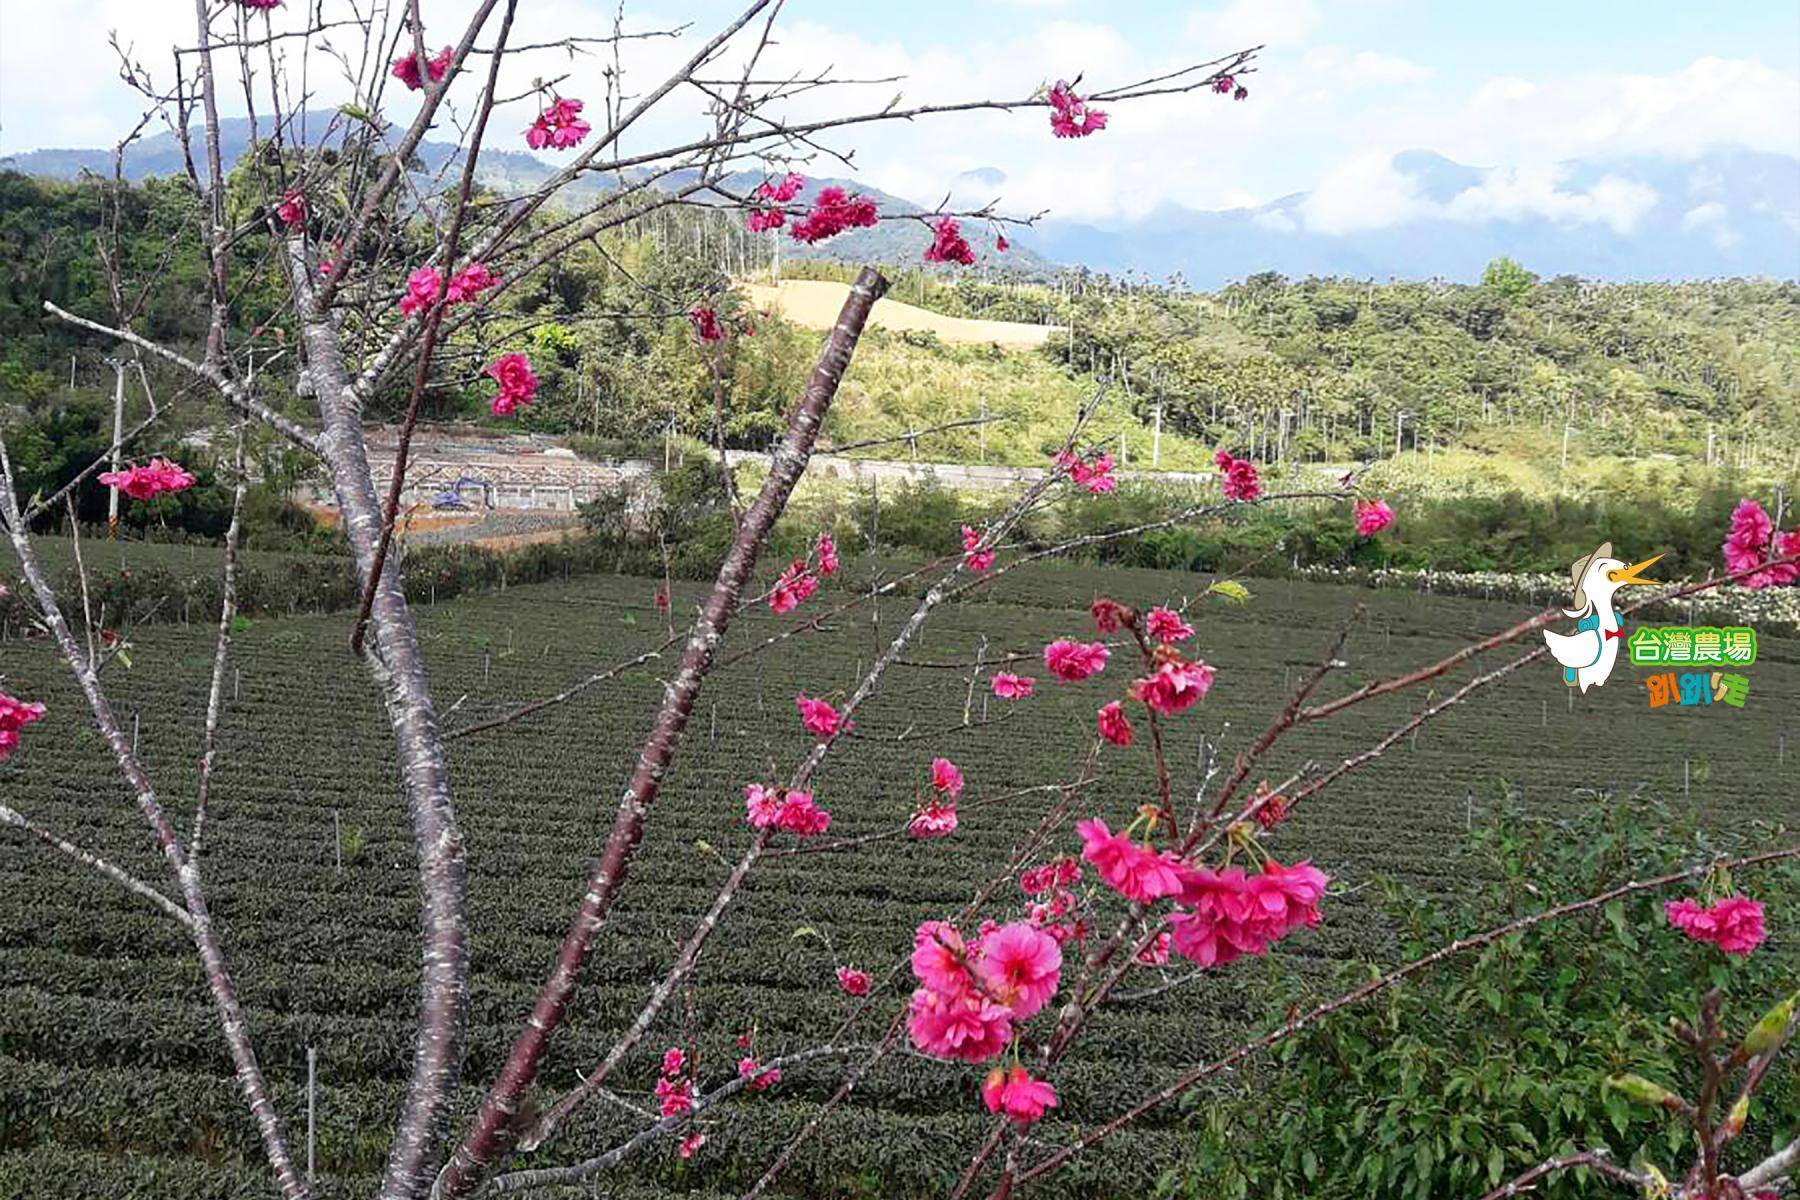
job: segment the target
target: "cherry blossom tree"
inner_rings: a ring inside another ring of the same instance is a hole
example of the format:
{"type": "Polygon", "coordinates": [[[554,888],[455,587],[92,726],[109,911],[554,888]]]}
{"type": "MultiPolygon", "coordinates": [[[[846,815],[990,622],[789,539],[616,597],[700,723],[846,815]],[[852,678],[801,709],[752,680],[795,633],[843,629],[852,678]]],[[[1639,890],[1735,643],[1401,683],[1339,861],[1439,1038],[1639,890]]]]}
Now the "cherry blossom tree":
{"type": "MultiPolygon", "coordinates": [[[[970,1064],[970,1098],[993,1118],[952,1193],[1007,1196],[1211,1076],[1453,955],[1611,900],[1800,857],[1800,846],[1779,847],[1570,902],[1440,948],[1177,1076],[1070,1143],[1046,1151],[1023,1134],[1059,1102],[1055,1076],[1129,976],[1180,957],[1207,971],[1265,952],[1330,911],[1330,879],[1307,861],[1280,863],[1262,845],[1266,832],[1421,725],[1545,655],[1540,648],[1486,670],[1330,768],[1290,763],[1279,784],[1264,779],[1290,732],[1378,697],[1410,690],[1522,639],[1557,616],[1551,610],[1428,665],[1324,701],[1316,693],[1340,666],[1346,625],[1255,740],[1179,779],[1168,749],[1174,730],[1224,678],[1186,647],[1206,614],[1108,599],[1033,661],[976,657],[968,683],[1026,711],[1040,688],[1085,688],[1094,695],[1095,729],[1061,780],[972,798],[954,761],[936,754],[918,781],[918,808],[903,826],[873,836],[831,839],[830,799],[813,787],[820,763],[858,733],[856,716],[938,608],[1054,555],[1254,505],[1319,499],[1353,506],[1359,534],[1374,537],[1397,515],[1349,477],[1329,491],[1271,491],[1251,461],[1219,449],[1220,485],[1177,514],[1039,547],[1017,541],[1021,521],[1051,505],[1106,505],[1118,481],[1112,459],[1083,437],[1090,404],[1040,475],[984,526],[960,529],[962,552],[857,592],[839,583],[836,545],[821,535],[803,557],[769,568],[761,553],[801,479],[885,279],[867,268],[849,290],[754,497],[731,497],[735,534],[704,603],[656,652],[679,656],[563,937],[503,1064],[491,1079],[463,1080],[469,981],[467,859],[445,756],[450,739],[491,736],[606,683],[647,654],[495,719],[448,730],[434,697],[393,536],[411,444],[442,348],[464,334],[492,350],[481,366],[499,419],[533,403],[540,383],[520,334],[494,318],[494,302],[596,236],[682,205],[732,213],[749,229],[812,244],[890,220],[924,223],[930,263],[974,262],[965,226],[1030,224],[993,206],[897,215],[838,185],[802,199],[810,164],[849,161],[841,144],[863,126],[1006,113],[1049,125],[1049,152],[1074,154],[1150,99],[1245,100],[1258,46],[1137,81],[1085,81],[1077,64],[1044,64],[1044,84],[1023,94],[791,116],[792,104],[844,81],[767,69],[780,0],[754,0],[718,30],[578,31],[545,43],[519,37],[517,0],[478,0],[465,24],[447,26],[422,0],[373,6],[196,0],[192,35],[167,74],[122,51],[121,72],[150,114],[124,144],[160,119],[182,144],[206,265],[207,331],[198,348],[163,345],[135,331],[134,281],[116,254],[105,256],[114,311],[76,314],[45,304],[47,318],[83,328],[177,374],[234,413],[240,510],[245,430],[265,431],[320,462],[341,516],[361,592],[350,645],[384,706],[415,846],[421,912],[419,1004],[411,1066],[378,1193],[382,1200],[454,1199],[587,1181],[661,1142],[696,1156],[727,1098],[777,1087],[783,1070],[822,1059],[842,1064],[841,1083],[785,1145],[773,1145],[752,1197],[766,1191],[879,1061],[911,1052],[970,1064]],[[650,1038],[749,876],[773,857],[809,853],[876,854],[885,839],[947,837],[999,800],[1041,802],[1040,821],[964,905],[919,924],[905,960],[837,967],[853,1018],[809,1044],[746,1052],[725,1079],[704,1079],[684,1047],[662,1048],[655,1116],[614,1147],[561,1146],[562,1128],[650,1038]],[[544,1057],[572,1012],[606,926],[702,691],[720,662],[769,650],[914,583],[924,589],[909,615],[842,700],[800,694],[796,718],[813,742],[784,778],[743,779],[744,848],[623,1033],[571,1088],[542,1104],[544,1057]],[[549,76],[508,94],[517,73],[677,34],[694,51],[636,94],[612,71],[603,97],[569,95],[549,76]],[[279,367],[297,377],[305,411],[282,411],[257,386],[273,367],[232,334],[252,283],[281,298],[260,327],[290,331],[279,367]],[[1084,808],[1084,788],[1124,754],[1148,755],[1156,788],[1121,829],[1084,808]],[[538,150],[558,165],[543,185],[497,200],[475,186],[485,149],[538,150]],[[363,429],[366,408],[388,393],[403,397],[397,461],[385,495],[377,491],[363,429]],[[220,112],[227,98],[249,116],[255,152],[235,177],[222,157],[220,112]],[[754,605],[796,619],[786,630],[724,655],[733,620],[754,605]],[[427,134],[454,129],[458,150],[433,174],[415,160],[427,134]],[[650,150],[624,144],[673,111],[690,131],[650,150]],[[452,1126],[451,1093],[460,1079],[485,1090],[466,1126],[452,1126]],[[351,97],[326,118],[311,109],[316,81],[330,74],[351,97]],[[518,1168],[519,1151],[562,1152],[565,1166],[518,1168]],[[872,1040],[847,1035],[867,1014],[883,1032],[872,1040]],[[748,169],[763,182],[739,191],[729,181],[748,169]]],[[[186,821],[158,788],[108,700],[100,670],[109,652],[87,609],[52,588],[28,531],[66,495],[22,499],[0,438],[0,513],[47,634],[65,660],[167,866],[174,895],[6,807],[0,819],[156,905],[190,934],[241,1090],[282,1195],[309,1195],[235,995],[230,957],[207,906],[204,830],[232,636],[239,521],[229,532],[198,793],[186,821]]],[[[1741,1071],[1746,1103],[1792,1029],[1792,1012],[1730,1054],[1711,1001],[1692,1040],[1720,1077],[1741,1071]]],[[[1726,1138],[1711,1096],[1688,1105],[1707,1150],[1677,1195],[1729,1196],[1779,1177],[1793,1164],[1792,1146],[1737,1181],[1719,1174],[1717,1148],[1726,1138]]],[[[1670,909],[1677,926],[1732,953],[1753,949],[1762,911],[1735,892],[1670,909]]],[[[678,304],[710,360],[718,425],[731,402],[716,348],[744,332],[701,293],[678,304]]],[[[137,501],[194,483],[181,465],[160,458],[97,478],[137,501]]],[[[0,757],[30,751],[45,711],[30,700],[0,693],[0,757]]],[[[1746,533],[1728,574],[1677,590],[1679,596],[1769,568],[1746,533]]],[[[94,475],[156,422],[153,414],[82,474],[94,475]]]]}

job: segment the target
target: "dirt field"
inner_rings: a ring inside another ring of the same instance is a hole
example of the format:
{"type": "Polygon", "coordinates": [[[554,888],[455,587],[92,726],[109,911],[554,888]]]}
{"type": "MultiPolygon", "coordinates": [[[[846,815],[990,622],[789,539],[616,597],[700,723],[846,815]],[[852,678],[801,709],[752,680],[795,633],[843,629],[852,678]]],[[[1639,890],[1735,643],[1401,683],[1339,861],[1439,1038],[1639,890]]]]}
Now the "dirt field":
{"type": "MultiPolygon", "coordinates": [[[[874,306],[870,326],[902,331],[930,331],[948,343],[997,344],[1009,348],[1034,348],[1042,345],[1063,327],[945,316],[892,299],[883,299],[874,306]]],[[[789,319],[810,328],[825,329],[834,324],[848,290],[848,285],[829,281],[785,280],[777,286],[747,283],[743,285],[756,307],[778,310],[789,319]]]]}

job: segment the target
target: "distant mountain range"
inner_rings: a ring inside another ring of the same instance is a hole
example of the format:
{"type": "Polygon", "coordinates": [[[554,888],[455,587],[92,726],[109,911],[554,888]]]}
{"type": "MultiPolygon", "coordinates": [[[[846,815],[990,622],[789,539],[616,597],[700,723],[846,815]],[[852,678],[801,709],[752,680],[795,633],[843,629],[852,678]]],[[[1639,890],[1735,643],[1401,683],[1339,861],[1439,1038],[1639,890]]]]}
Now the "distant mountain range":
{"type": "Polygon", "coordinates": [[[1359,213],[1354,189],[1297,193],[1254,208],[1207,212],[1165,206],[1136,221],[1110,227],[1050,220],[1019,239],[1054,260],[1163,277],[1179,271],[1191,285],[1207,288],[1260,271],[1367,278],[1438,278],[1473,282],[1487,262],[1504,254],[1545,275],[1568,273],[1603,280],[1685,279],[1748,275],[1800,278],[1800,158],[1740,150],[1719,150],[1685,162],[1646,157],[1566,163],[1547,173],[1468,167],[1427,151],[1411,151],[1371,165],[1361,181],[1392,219],[1376,223],[1377,212],[1359,213]]]}
{"type": "MultiPolygon", "coordinates": [[[[1014,249],[997,255],[989,229],[965,230],[990,268],[1037,276],[1065,264],[1162,280],[1178,276],[1191,286],[1209,288],[1262,271],[1369,278],[1437,278],[1472,282],[1491,259],[1508,255],[1543,275],[1570,274],[1605,280],[1676,279],[1747,275],[1800,278],[1800,158],[1736,149],[1719,149],[1686,161],[1639,157],[1571,162],[1546,171],[1469,167],[1428,151],[1409,151],[1327,179],[1317,188],[1252,208],[1203,212],[1167,204],[1136,220],[1104,225],[1047,219],[1031,229],[1007,233],[1014,249]]],[[[884,222],[878,229],[853,231],[817,248],[783,243],[791,256],[891,262],[916,262],[931,238],[920,222],[884,222]]],[[[69,180],[85,171],[111,173],[109,150],[39,150],[0,159],[0,167],[69,180]]],[[[549,178],[556,166],[527,152],[490,150],[484,152],[479,181],[500,192],[525,191],[549,178]]],[[[178,144],[167,133],[133,144],[124,163],[128,178],[185,171],[178,144]]],[[[959,176],[950,189],[953,207],[974,207],[1005,194],[1005,174],[988,167],[959,176]]],[[[805,197],[832,183],[875,197],[886,212],[921,213],[922,207],[850,179],[810,181],[805,197]]],[[[222,153],[233,162],[248,145],[248,122],[222,121],[222,153]]],[[[436,170],[456,153],[448,143],[426,141],[418,154],[426,170],[436,170]]],[[[725,181],[733,190],[748,190],[761,177],[742,173],[725,181]]],[[[598,175],[577,185],[582,192],[603,188],[606,181],[598,175]]],[[[329,118],[319,114],[308,126],[322,132],[329,118]]]]}

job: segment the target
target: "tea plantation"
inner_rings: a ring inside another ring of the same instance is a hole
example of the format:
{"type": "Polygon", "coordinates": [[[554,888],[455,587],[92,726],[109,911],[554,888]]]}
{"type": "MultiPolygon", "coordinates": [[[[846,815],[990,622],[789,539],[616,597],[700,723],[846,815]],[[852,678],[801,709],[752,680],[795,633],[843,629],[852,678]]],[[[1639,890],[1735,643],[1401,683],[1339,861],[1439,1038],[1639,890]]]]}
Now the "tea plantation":
{"type": "MultiPolygon", "coordinates": [[[[1117,669],[1080,685],[1040,680],[1037,696],[1004,709],[981,687],[965,730],[963,672],[940,665],[1017,650],[1090,630],[1085,606],[1101,590],[1129,603],[1179,602],[1204,586],[1195,575],[1051,568],[1011,575],[990,596],[941,609],[815,781],[835,838],[891,830],[905,822],[935,754],[953,758],[968,777],[962,828],[946,841],[879,840],[853,852],[776,857],[759,869],[705,954],[698,984],[614,1080],[624,1101],[646,1103],[663,1045],[696,1044],[709,1083],[732,1075],[736,1036],[751,1031],[763,1058],[811,1045],[847,1012],[832,969],[846,963],[872,971],[888,1000],[858,1033],[875,1039],[911,985],[889,971],[909,949],[915,924],[959,909],[1043,810],[1041,794],[981,807],[982,796],[1072,778],[1091,741],[1093,709],[1123,686],[1117,669]]],[[[414,859],[379,703],[347,649],[347,614],[255,620],[237,638],[204,870],[260,1056],[297,1149],[304,1145],[307,1047],[318,1055],[318,1194],[366,1196],[379,1172],[410,1055],[418,982],[414,859]]],[[[1710,827],[1800,821],[1800,801],[1785,783],[1800,752],[1800,640],[1764,636],[1746,706],[1651,710],[1634,669],[1572,703],[1551,663],[1534,664],[1297,811],[1270,846],[1282,858],[1310,857],[1335,877],[1322,926],[1293,936],[1278,953],[1106,1014],[1054,1079],[1064,1103],[1033,1135],[1050,1145],[1104,1119],[1183,1066],[1218,1055],[1258,1025],[1271,973],[1321,992],[1344,957],[1393,961],[1394,941],[1369,882],[1378,872],[1449,890],[1466,868],[1455,851],[1506,780],[1535,812],[1565,813],[1646,787],[1693,805],[1710,827]]],[[[272,1195],[187,938],[140,899],[10,832],[0,838],[0,1196],[219,1197],[272,1195]]],[[[493,1076],[550,960],[659,696],[664,659],[509,728],[452,742],[454,792],[471,866],[472,964],[464,1111],[493,1076]]],[[[744,659],[712,679],[543,1081],[560,1092],[590,1067],[633,1015],[746,840],[740,786],[786,775],[810,746],[792,705],[797,691],[832,698],[850,687],[914,604],[892,596],[814,633],[744,659]]],[[[1202,734],[1235,752],[1280,706],[1285,682],[1316,663],[1353,605],[1368,607],[1325,694],[1426,662],[1526,614],[1515,604],[1267,581],[1243,608],[1213,598],[1195,604],[1199,651],[1220,673],[1211,696],[1172,726],[1177,791],[1191,794],[1202,734]]],[[[600,576],[463,598],[419,610],[437,700],[450,728],[494,715],[663,641],[650,580],[600,576]]],[[[785,1176],[790,1195],[939,1196],[985,1128],[972,1070],[899,1055],[875,1072],[785,1176]]],[[[160,884],[163,867],[64,670],[45,644],[0,645],[7,690],[48,702],[52,713],[0,773],[0,799],[160,884]]],[[[191,810],[213,638],[205,622],[145,627],[105,680],[173,809],[191,810]]],[[[792,1069],[771,1092],[741,1097],[691,1162],[661,1146],[600,1187],[611,1196],[738,1194],[836,1083],[842,1067],[827,1061],[792,1069]]],[[[1098,1147],[1054,1180],[1054,1195],[1145,1195],[1187,1146],[1182,1113],[1169,1111],[1098,1147]]],[[[1422,691],[1362,706],[1293,734],[1270,763],[1271,777],[1360,748],[1416,710],[1422,691]]],[[[1109,752],[1079,806],[1122,826],[1152,785],[1143,747],[1109,752]]],[[[538,1157],[551,1163],[610,1146],[640,1118],[600,1101],[538,1157]]],[[[761,612],[735,627],[727,654],[792,623],[761,612]]],[[[1772,923],[1768,954],[1795,956],[1797,935],[1772,923]]],[[[1019,895],[1006,890],[992,915],[1018,911],[1019,895]]],[[[678,584],[677,614],[702,593],[678,584]]]]}

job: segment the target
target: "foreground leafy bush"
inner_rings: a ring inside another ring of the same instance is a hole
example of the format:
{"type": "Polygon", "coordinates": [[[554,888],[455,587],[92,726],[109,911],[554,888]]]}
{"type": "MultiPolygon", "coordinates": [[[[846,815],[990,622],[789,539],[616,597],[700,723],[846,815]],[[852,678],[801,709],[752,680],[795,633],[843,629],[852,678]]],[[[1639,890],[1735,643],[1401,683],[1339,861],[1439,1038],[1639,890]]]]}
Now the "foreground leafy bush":
{"type": "MultiPolygon", "coordinates": [[[[1579,919],[1543,924],[1389,990],[1365,1006],[1347,1010],[1274,1052],[1275,1068],[1258,1072],[1223,1100],[1204,1101],[1190,1161],[1165,1178],[1165,1195],[1185,1197],[1349,1197],[1401,1200],[1477,1195],[1552,1155],[1604,1148],[1616,1163],[1648,1162],[1673,1176],[1692,1151],[1686,1126],[1660,1113],[1632,1106],[1605,1081],[1632,1072],[1691,1094],[1698,1077],[1690,1054],[1669,1031],[1670,1016],[1691,1018],[1702,991],[1721,988],[1728,1027],[1740,1034],[1795,984],[1794,945],[1774,941],[1746,959],[1731,958],[1670,931],[1657,896],[1641,896],[1579,919]]],[[[1411,960],[1473,929],[1496,927],[1559,902],[1672,870],[1741,842],[1712,836],[1659,802],[1601,794],[1572,822],[1527,816],[1508,793],[1491,824],[1472,833],[1459,869],[1482,880],[1458,897],[1435,896],[1392,880],[1382,880],[1385,909],[1402,933],[1394,961],[1411,960]]],[[[1800,1125],[1800,1070],[1779,1064],[1752,1109],[1745,1137],[1731,1148],[1741,1169],[1792,1139],[1800,1125]]],[[[1534,1196],[1575,1198],[1594,1195],[1601,1184],[1584,1169],[1543,1180],[1534,1196]]],[[[1761,871],[1752,887],[1760,900],[1779,902],[1800,892],[1800,871],[1761,871]]],[[[1346,985],[1370,978],[1370,966],[1344,967],[1346,985]]]]}

